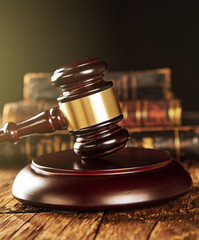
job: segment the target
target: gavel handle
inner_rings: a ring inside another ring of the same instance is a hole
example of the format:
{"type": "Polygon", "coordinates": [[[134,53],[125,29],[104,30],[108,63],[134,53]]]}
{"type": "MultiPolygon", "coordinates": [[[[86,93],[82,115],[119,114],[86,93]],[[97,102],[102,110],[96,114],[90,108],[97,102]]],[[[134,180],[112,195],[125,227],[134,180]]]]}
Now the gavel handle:
{"type": "Polygon", "coordinates": [[[11,123],[6,123],[2,129],[0,129],[0,143],[9,142],[14,143],[16,143],[21,139],[19,138],[24,137],[32,134],[49,133],[53,132],[57,130],[66,129],[67,125],[66,121],[58,107],[51,109],[41,113],[28,120],[25,121],[17,124],[10,122],[11,123]]]}

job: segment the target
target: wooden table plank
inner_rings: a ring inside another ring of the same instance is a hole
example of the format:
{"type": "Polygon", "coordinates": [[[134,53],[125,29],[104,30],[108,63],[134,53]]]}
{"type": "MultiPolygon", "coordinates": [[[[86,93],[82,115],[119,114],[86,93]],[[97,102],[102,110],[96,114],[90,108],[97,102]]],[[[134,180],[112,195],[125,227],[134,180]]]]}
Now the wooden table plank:
{"type": "Polygon", "coordinates": [[[141,239],[151,240],[158,239],[199,239],[199,190],[199,162],[189,161],[185,161],[183,164],[191,173],[194,183],[194,187],[186,197],[173,201],[143,208],[134,208],[119,210],[100,212],[58,212],[47,209],[33,207],[21,203],[14,199],[11,193],[11,188],[13,180],[17,173],[17,170],[0,170],[0,225],[1,229],[0,234],[0,239],[77,239],[141,239]]]}
{"type": "MultiPolygon", "coordinates": [[[[0,235],[0,239],[2,240],[6,239],[4,240],[12,239],[15,234],[20,229],[36,214],[27,213],[29,214],[1,214],[0,217],[0,230],[1,228],[0,235]]],[[[21,239],[23,239],[22,237],[21,239]]]]}
{"type": "MultiPolygon", "coordinates": [[[[43,234],[43,238],[39,238],[42,239],[58,239],[59,232],[63,230],[71,221],[75,216],[73,215],[68,215],[63,217],[63,215],[62,214],[48,213],[38,213],[33,215],[33,217],[29,219],[26,223],[13,234],[11,239],[35,239],[42,234],[43,234]]],[[[22,215],[30,215],[30,213],[26,213],[22,215]]]]}
{"type": "Polygon", "coordinates": [[[167,217],[158,222],[157,224],[151,233],[150,238],[148,239],[153,240],[159,239],[164,240],[172,240],[176,239],[179,240],[183,239],[182,240],[186,239],[193,240],[199,239],[199,217],[198,213],[193,215],[189,214],[188,215],[178,216],[167,217]]]}
{"type": "Polygon", "coordinates": [[[155,220],[149,220],[140,218],[136,219],[136,218],[133,211],[122,211],[120,212],[116,211],[113,211],[106,213],[102,222],[99,229],[98,233],[96,237],[96,240],[100,240],[119,239],[117,240],[126,239],[130,239],[145,240],[149,236],[157,221],[155,220]]]}
{"type": "Polygon", "coordinates": [[[0,235],[2,240],[6,235],[9,229],[9,239],[30,239],[47,239],[51,240],[54,239],[94,239],[99,223],[102,219],[103,213],[75,213],[61,214],[49,212],[47,213],[37,213],[11,214],[7,214],[1,215],[3,219],[0,218],[0,227],[6,224],[7,227],[4,228],[0,235]]]}

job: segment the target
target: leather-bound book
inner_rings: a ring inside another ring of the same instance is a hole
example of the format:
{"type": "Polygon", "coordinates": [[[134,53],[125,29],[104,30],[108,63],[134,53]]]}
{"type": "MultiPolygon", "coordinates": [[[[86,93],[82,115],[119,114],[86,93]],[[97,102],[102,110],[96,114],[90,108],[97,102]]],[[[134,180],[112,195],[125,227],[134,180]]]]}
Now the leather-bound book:
{"type": "MultiPolygon", "coordinates": [[[[171,71],[168,67],[163,69],[159,69],[138,71],[110,71],[105,74],[104,79],[108,81],[113,81],[115,90],[117,94],[119,100],[142,99],[168,99],[172,98],[173,94],[171,90],[171,71]]],[[[24,77],[24,99],[30,101],[30,100],[37,101],[42,100],[51,101],[55,101],[60,94],[60,90],[53,87],[50,82],[51,73],[27,73],[24,77]]]]}
{"type": "Polygon", "coordinates": [[[115,90],[120,101],[122,100],[139,99],[169,99],[173,97],[173,94],[171,90],[171,71],[168,67],[163,69],[146,70],[140,71],[110,71],[105,75],[104,79],[109,81],[113,81],[115,90]]]}
{"type": "MultiPolygon", "coordinates": [[[[181,121],[181,107],[180,100],[176,99],[169,100],[132,100],[120,101],[120,105],[124,116],[123,120],[119,124],[120,126],[127,127],[152,126],[171,126],[180,125],[181,121]]],[[[35,115],[50,108],[57,106],[57,102],[43,101],[33,102],[25,101],[14,102],[5,104],[3,111],[3,123],[10,122],[18,122],[26,120],[35,115]]]]}
{"type": "MultiPolygon", "coordinates": [[[[153,127],[127,128],[130,134],[130,138],[127,144],[127,147],[138,147],[163,150],[169,151],[173,158],[180,160],[186,159],[190,159],[199,160],[199,126],[182,126],[178,127],[153,127]]],[[[68,149],[72,149],[75,141],[75,137],[73,136],[67,135],[64,131],[60,131],[55,134],[48,135],[48,134],[38,136],[36,135],[27,137],[14,146],[7,143],[0,145],[0,166],[3,165],[12,166],[13,164],[17,165],[24,164],[36,157],[48,153],[62,151],[68,149]]]]}
{"type": "Polygon", "coordinates": [[[130,140],[127,145],[129,147],[135,147],[152,148],[169,151],[173,158],[180,160],[187,159],[195,159],[199,160],[199,126],[182,126],[178,127],[166,127],[142,128],[138,128],[128,129],[130,136],[130,140]]]}
{"type": "Polygon", "coordinates": [[[33,101],[27,101],[24,100],[20,101],[7,103],[4,105],[2,117],[2,121],[3,123],[10,122],[18,122],[26,120],[37,114],[50,108],[56,107],[57,106],[57,102],[45,101],[41,101],[37,102],[33,101]]]}
{"type": "Polygon", "coordinates": [[[121,101],[120,103],[121,107],[124,117],[122,121],[120,122],[120,126],[128,127],[149,126],[147,127],[158,126],[177,126],[181,124],[181,115],[182,111],[181,107],[181,103],[179,99],[173,99],[169,100],[137,100],[121,101]]]}
{"type": "Polygon", "coordinates": [[[71,149],[73,148],[74,141],[74,137],[66,134],[67,133],[60,132],[58,133],[52,134],[38,135],[30,136],[21,140],[18,144],[14,145],[8,144],[10,143],[5,143],[0,145],[0,167],[12,167],[23,166],[30,162],[33,159],[44,154],[71,149]]]}
{"type": "Polygon", "coordinates": [[[52,86],[51,81],[51,79],[52,73],[28,73],[24,75],[24,83],[23,94],[24,100],[31,101],[38,101],[42,100],[49,101],[53,101],[55,102],[57,98],[60,94],[60,90],[52,86]]]}

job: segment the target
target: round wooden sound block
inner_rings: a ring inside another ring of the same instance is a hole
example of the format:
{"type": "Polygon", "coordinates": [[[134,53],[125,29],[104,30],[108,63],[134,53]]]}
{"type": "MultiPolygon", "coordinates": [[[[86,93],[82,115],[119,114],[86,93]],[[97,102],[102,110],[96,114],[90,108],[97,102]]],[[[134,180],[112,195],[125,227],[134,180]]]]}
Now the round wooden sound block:
{"type": "Polygon", "coordinates": [[[33,205],[44,207],[67,210],[89,210],[108,209],[148,205],[177,198],[187,193],[192,188],[192,181],[189,173],[185,170],[181,164],[171,158],[167,152],[156,150],[132,148],[125,148],[115,153],[101,158],[95,159],[83,160],[70,150],[48,154],[34,159],[31,164],[20,171],[13,184],[12,192],[15,198],[22,202],[33,205]]]}

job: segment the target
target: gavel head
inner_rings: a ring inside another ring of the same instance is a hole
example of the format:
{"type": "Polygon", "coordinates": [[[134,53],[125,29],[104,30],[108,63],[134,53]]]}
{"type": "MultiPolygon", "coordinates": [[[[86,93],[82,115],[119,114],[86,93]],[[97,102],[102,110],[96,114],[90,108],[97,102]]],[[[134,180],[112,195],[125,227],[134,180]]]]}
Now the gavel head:
{"type": "Polygon", "coordinates": [[[114,92],[113,83],[109,81],[109,82],[103,80],[104,73],[107,71],[107,66],[104,62],[96,58],[88,58],[76,61],[66,65],[55,71],[51,79],[54,86],[58,87],[62,90],[62,94],[58,99],[60,109],[65,118],[69,133],[76,136],[76,141],[74,145],[74,152],[84,158],[92,158],[102,156],[118,150],[124,147],[129,138],[128,131],[118,126],[117,124],[123,117],[120,107],[114,92]]]}

